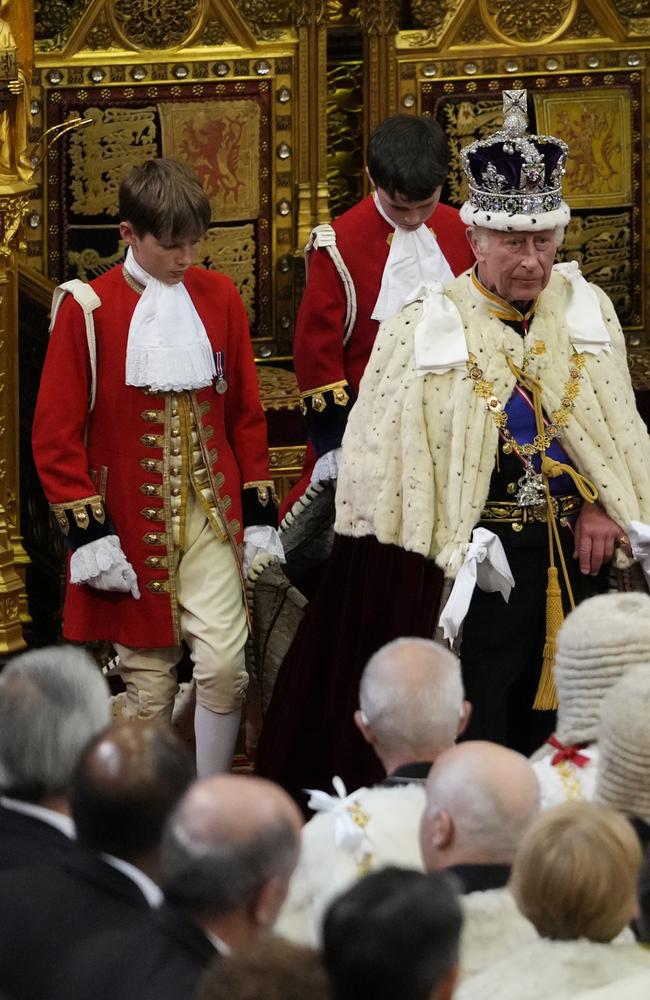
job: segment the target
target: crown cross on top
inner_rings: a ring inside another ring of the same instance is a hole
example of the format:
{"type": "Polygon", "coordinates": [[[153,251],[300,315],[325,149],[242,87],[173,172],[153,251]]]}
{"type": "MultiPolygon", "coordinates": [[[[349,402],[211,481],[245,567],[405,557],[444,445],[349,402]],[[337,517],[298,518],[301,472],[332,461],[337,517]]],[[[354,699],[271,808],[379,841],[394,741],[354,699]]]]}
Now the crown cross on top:
{"type": "Polygon", "coordinates": [[[519,90],[505,90],[502,92],[503,110],[503,130],[514,135],[524,135],[526,131],[528,123],[527,104],[527,90],[521,89],[519,90]]]}

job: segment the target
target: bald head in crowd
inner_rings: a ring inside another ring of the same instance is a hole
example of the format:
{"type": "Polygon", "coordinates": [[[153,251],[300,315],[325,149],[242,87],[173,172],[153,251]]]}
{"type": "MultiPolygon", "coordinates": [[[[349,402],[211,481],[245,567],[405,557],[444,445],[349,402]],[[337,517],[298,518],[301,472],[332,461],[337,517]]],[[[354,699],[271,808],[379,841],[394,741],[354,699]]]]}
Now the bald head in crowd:
{"type": "Polygon", "coordinates": [[[70,804],[79,842],[95,850],[107,853],[136,865],[158,882],[158,853],[165,821],[194,778],[193,759],[185,745],[167,728],[157,723],[140,720],[125,720],[117,723],[93,740],[82,755],[70,788],[70,804]]]}
{"type": "Polygon", "coordinates": [[[384,646],[373,655],[366,666],[361,680],[359,696],[360,707],[355,714],[355,722],[366,740],[373,748],[389,774],[398,767],[411,763],[434,760],[443,751],[451,747],[467,721],[470,706],[465,702],[459,662],[456,656],[440,644],[421,638],[400,638],[384,646]]]}
{"type": "Polygon", "coordinates": [[[439,756],[429,775],[426,793],[427,801],[421,824],[420,839],[423,862],[427,870],[436,870],[460,864],[511,864],[522,837],[539,808],[539,787],[533,770],[527,759],[518,753],[499,745],[481,741],[468,741],[452,748],[439,756]]]}
{"type": "Polygon", "coordinates": [[[287,893],[290,878],[297,862],[302,818],[294,802],[280,787],[266,780],[249,776],[222,775],[194,782],[171,817],[163,839],[161,865],[161,883],[168,901],[183,911],[207,933],[216,935],[231,947],[237,947],[271,929],[287,893]]]}
{"type": "Polygon", "coordinates": [[[62,645],[33,650],[14,657],[0,674],[0,791],[8,797],[43,805],[55,811],[68,812],[67,798],[70,782],[81,753],[90,739],[105,728],[110,722],[109,690],[98,666],[84,649],[62,645]]]}

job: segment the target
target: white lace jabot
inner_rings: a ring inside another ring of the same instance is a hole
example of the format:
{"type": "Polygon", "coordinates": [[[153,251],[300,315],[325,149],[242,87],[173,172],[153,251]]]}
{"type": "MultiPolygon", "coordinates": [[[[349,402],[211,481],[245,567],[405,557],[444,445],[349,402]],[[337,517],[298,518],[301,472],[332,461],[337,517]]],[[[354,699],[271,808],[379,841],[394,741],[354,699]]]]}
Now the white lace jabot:
{"type": "Polygon", "coordinates": [[[439,283],[446,288],[455,277],[431,230],[423,223],[418,229],[410,231],[395,225],[382,208],[375,193],[374,200],[377,211],[395,230],[390,245],[390,249],[383,273],[380,291],[372,313],[372,318],[381,322],[400,312],[411,298],[414,290],[423,284],[439,283]]]}
{"type": "Polygon", "coordinates": [[[138,263],[129,246],[124,266],[129,275],[145,287],[131,318],[128,337],[125,380],[127,385],[147,386],[156,391],[178,391],[201,388],[210,384],[216,374],[213,352],[203,323],[184,284],[166,284],[148,274],[138,263]]]}

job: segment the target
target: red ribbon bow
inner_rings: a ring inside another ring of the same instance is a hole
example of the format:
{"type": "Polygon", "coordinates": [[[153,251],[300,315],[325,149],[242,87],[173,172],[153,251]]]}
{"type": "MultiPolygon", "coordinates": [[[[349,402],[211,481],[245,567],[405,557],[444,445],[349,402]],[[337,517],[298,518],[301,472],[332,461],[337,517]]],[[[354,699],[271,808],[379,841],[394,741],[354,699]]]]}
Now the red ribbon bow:
{"type": "Polygon", "coordinates": [[[552,766],[556,766],[563,761],[570,761],[579,767],[583,767],[588,763],[590,758],[579,752],[589,744],[583,743],[565,746],[557,739],[555,735],[551,735],[545,742],[552,746],[557,751],[553,756],[551,762],[552,766]]]}

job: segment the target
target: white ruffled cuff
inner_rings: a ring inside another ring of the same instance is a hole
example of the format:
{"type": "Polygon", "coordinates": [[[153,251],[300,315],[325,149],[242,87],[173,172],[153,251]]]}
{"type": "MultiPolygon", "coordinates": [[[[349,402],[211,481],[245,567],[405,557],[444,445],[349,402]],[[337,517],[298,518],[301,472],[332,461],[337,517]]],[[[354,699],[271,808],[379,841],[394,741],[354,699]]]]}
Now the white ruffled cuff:
{"type": "Polygon", "coordinates": [[[246,576],[256,556],[262,553],[276,559],[282,564],[286,562],[284,551],[278,531],[269,525],[257,525],[244,528],[244,546],[243,569],[244,576],[246,576]]]}
{"type": "Polygon", "coordinates": [[[311,474],[310,481],[314,483],[337,480],[342,460],[342,448],[339,447],[325,453],[316,461],[311,474]]]}
{"type": "Polygon", "coordinates": [[[118,536],[108,535],[81,546],[72,554],[70,564],[70,582],[76,584],[86,584],[100,590],[124,592],[130,592],[134,598],[139,599],[140,595],[136,574],[122,550],[118,536]]]}

